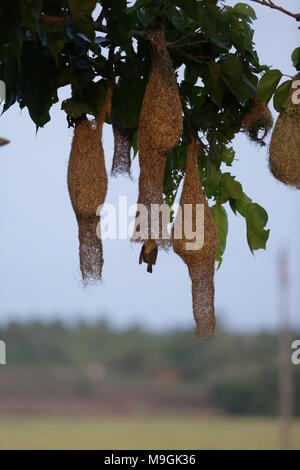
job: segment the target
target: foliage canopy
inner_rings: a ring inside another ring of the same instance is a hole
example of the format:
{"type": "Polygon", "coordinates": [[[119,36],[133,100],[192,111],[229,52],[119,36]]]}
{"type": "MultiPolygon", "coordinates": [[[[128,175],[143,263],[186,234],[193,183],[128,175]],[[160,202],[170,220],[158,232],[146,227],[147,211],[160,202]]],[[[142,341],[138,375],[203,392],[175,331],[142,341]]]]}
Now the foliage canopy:
{"type": "MultiPolygon", "coordinates": [[[[191,119],[199,137],[199,160],[200,176],[207,197],[213,200],[212,212],[219,232],[218,259],[220,263],[225,249],[228,227],[227,214],[224,205],[228,203],[233,211],[245,218],[248,243],[251,251],[265,247],[270,232],[266,228],[268,220],[267,212],[245,194],[241,185],[230,172],[236,156],[231,142],[241,130],[243,117],[248,110],[252,99],[255,95],[266,105],[274,95],[274,105],[277,111],[283,110],[291,85],[291,79],[280,83],[284,75],[278,70],[271,70],[265,65],[261,65],[253,43],[255,12],[249,4],[237,3],[233,8],[218,0],[139,0],[128,2],[124,0],[3,0],[0,7],[0,79],[6,83],[7,93],[5,111],[17,102],[21,109],[27,107],[30,115],[37,127],[43,127],[50,119],[49,111],[52,105],[58,102],[58,89],[68,85],[72,86],[72,96],[61,103],[62,110],[73,120],[84,114],[97,116],[103,103],[109,81],[115,82],[112,109],[124,128],[135,130],[134,155],[137,151],[136,136],[145,88],[151,67],[151,45],[146,32],[163,22],[171,58],[178,77],[180,95],[186,115],[191,119]]],[[[164,183],[165,201],[172,206],[184,173],[188,137],[185,130],[178,146],[168,154],[164,183]]],[[[300,71],[300,47],[292,53],[293,66],[300,71]]]]}

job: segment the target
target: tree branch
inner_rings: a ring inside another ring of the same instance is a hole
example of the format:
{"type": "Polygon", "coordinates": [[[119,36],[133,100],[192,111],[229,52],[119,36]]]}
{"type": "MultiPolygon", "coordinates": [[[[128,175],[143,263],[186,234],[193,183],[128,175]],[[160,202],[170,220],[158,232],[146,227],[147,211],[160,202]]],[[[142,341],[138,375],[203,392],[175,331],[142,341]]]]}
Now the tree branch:
{"type": "Polygon", "coordinates": [[[210,60],[210,57],[206,56],[202,56],[196,55],[198,56],[194,56],[191,54],[187,53],[177,46],[174,46],[168,45],[168,47],[175,51],[183,57],[193,62],[200,64],[202,64],[210,60]]]}
{"type": "MultiPolygon", "coordinates": [[[[186,37],[184,37],[172,43],[167,43],[167,47],[178,52],[180,54],[187,59],[197,63],[202,63],[209,58],[202,56],[194,56],[183,51],[181,47],[197,45],[201,43],[205,43],[208,41],[206,39],[200,40],[194,43],[191,43],[187,45],[180,45],[180,42],[186,39],[186,37]]],[[[72,23],[65,17],[61,16],[57,16],[47,15],[42,13],[39,20],[45,24],[56,26],[65,27],[72,23]]],[[[103,33],[107,33],[107,29],[102,23],[102,17],[101,15],[95,23],[95,30],[103,33]]],[[[148,33],[145,31],[132,31],[133,36],[138,39],[150,40],[148,33]]]]}
{"type": "MultiPolygon", "coordinates": [[[[71,23],[66,17],[60,16],[55,16],[49,15],[42,13],[40,17],[40,21],[45,24],[56,26],[65,27],[70,25],[71,23]]],[[[98,32],[107,33],[107,29],[102,23],[101,13],[98,19],[94,24],[95,24],[95,30],[98,32]],[[100,17],[100,21],[99,20],[100,17]]],[[[148,35],[146,31],[133,31],[133,36],[137,38],[148,39],[148,35]]]]}
{"type": "MultiPolygon", "coordinates": [[[[40,17],[40,21],[45,24],[56,26],[65,27],[70,25],[71,24],[66,17],[60,16],[55,16],[49,15],[42,13],[40,17]]],[[[100,21],[97,20],[94,24],[95,24],[95,29],[96,31],[105,33],[107,32],[106,27],[102,25],[102,20],[100,21]]]]}
{"type": "Polygon", "coordinates": [[[272,9],[274,9],[283,13],[293,18],[297,21],[300,21],[300,13],[293,13],[280,6],[275,4],[272,0],[250,0],[263,6],[266,6],[272,9]]]}
{"type": "Polygon", "coordinates": [[[68,23],[65,17],[59,16],[55,16],[49,15],[42,13],[40,17],[40,21],[45,24],[56,26],[60,26],[63,27],[68,25],[68,23]]]}

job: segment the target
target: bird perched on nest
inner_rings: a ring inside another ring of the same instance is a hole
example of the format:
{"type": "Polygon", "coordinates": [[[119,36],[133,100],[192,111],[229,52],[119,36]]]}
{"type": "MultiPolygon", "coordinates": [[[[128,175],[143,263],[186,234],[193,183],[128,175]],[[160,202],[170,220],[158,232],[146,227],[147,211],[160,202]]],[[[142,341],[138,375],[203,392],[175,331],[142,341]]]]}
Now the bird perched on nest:
{"type": "Polygon", "coordinates": [[[0,146],[3,146],[9,143],[9,141],[3,138],[0,138],[0,146]]]}
{"type": "Polygon", "coordinates": [[[142,248],[141,251],[139,259],[139,264],[142,264],[143,262],[147,264],[147,272],[152,273],[152,266],[156,264],[157,257],[158,253],[158,248],[157,243],[153,240],[149,240],[144,243],[142,248]]]}

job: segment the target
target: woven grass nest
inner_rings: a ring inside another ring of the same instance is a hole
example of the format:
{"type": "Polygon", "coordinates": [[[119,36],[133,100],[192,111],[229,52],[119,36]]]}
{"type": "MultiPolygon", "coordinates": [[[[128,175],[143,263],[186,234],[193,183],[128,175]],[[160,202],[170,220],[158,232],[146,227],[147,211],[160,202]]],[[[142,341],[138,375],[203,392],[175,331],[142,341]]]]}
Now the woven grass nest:
{"type": "Polygon", "coordinates": [[[138,136],[139,160],[140,171],[138,204],[143,204],[148,211],[148,221],[138,210],[136,218],[135,228],[132,240],[138,242],[144,242],[151,239],[156,241],[159,246],[166,248],[170,242],[166,225],[161,216],[151,217],[151,204],[163,205],[163,181],[166,162],[166,154],[177,144],[182,133],[182,108],[176,78],[167,48],[163,29],[149,32],[153,50],[152,68],[146,89],[140,117],[138,136]],[[141,227],[145,227],[145,222],[148,227],[143,232],[141,227]]]}
{"type": "MultiPolygon", "coordinates": [[[[292,87],[285,109],[279,116],[276,122],[272,136],[269,151],[269,164],[270,170],[275,178],[285,184],[295,188],[300,189],[300,104],[293,103],[292,98],[292,94],[296,90],[292,87]]],[[[296,80],[300,80],[300,73],[294,77],[293,82],[296,80]]]]}
{"type": "Polygon", "coordinates": [[[251,100],[249,109],[245,115],[242,122],[242,128],[246,133],[248,137],[251,141],[255,142],[262,146],[265,146],[265,139],[269,133],[272,128],[273,124],[273,118],[271,113],[268,107],[259,101],[257,97],[251,98],[251,100]],[[259,133],[264,132],[261,134],[259,133]]]}
{"type": "Polygon", "coordinates": [[[78,120],[75,125],[74,133],[69,162],[68,173],[68,186],[71,202],[77,219],[79,231],[79,240],[80,268],[84,285],[90,284],[101,279],[103,263],[103,254],[101,238],[99,236],[101,233],[99,217],[96,216],[97,208],[104,203],[107,191],[107,175],[105,166],[104,153],[102,143],[102,130],[105,119],[110,110],[111,94],[111,89],[108,88],[107,96],[101,112],[96,121],[90,121],[85,117],[78,120]]]}
{"type": "Polygon", "coordinates": [[[196,335],[204,337],[213,336],[216,323],[215,317],[214,300],[214,280],[215,264],[218,242],[217,228],[212,217],[210,209],[200,183],[197,160],[198,152],[197,140],[194,136],[188,147],[187,162],[182,193],[180,201],[181,215],[177,214],[172,229],[172,241],[174,250],[182,259],[187,266],[192,284],[193,311],[196,324],[196,335]],[[194,241],[187,239],[185,235],[181,238],[176,238],[176,233],[182,233],[183,221],[186,220],[191,224],[194,232],[196,229],[196,204],[200,204],[204,205],[204,243],[202,247],[198,249],[190,249],[190,243],[194,241]],[[185,214],[188,210],[186,205],[191,205],[192,211],[185,214]]]}

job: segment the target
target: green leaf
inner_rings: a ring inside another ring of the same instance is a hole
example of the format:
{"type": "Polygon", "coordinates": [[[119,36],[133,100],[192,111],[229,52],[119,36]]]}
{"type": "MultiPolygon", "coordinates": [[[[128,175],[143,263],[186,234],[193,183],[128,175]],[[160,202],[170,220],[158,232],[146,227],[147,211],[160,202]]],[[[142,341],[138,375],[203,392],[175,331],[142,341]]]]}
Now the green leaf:
{"type": "Polygon", "coordinates": [[[234,147],[228,147],[230,148],[224,147],[222,155],[222,161],[228,166],[232,166],[233,161],[234,161],[235,156],[235,152],[233,148],[234,147]]]}
{"type": "Polygon", "coordinates": [[[218,109],[211,100],[200,108],[196,107],[192,109],[191,117],[193,122],[197,129],[202,129],[202,130],[211,128],[215,127],[218,119],[217,112],[216,110],[218,109]]]}
{"type": "Polygon", "coordinates": [[[133,159],[135,158],[138,152],[138,132],[137,130],[134,134],[132,141],[133,155],[133,159]]]}
{"type": "Polygon", "coordinates": [[[221,69],[221,73],[223,80],[229,89],[238,100],[240,103],[245,104],[256,93],[256,89],[250,81],[245,74],[243,70],[243,64],[240,58],[234,55],[230,55],[222,62],[221,69]]]}
{"type": "Polygon", "coordinates": [[[230,55],[222,62],[221,66],[222,74],[224,74],[233,79],[238,80],[240,79],[243,71],[243,65],[240,58],[236,56],[232,55],[230,55]]]}
{"type": "Polygon", "coordinates": [[[269,237],[270,230],[265,230],[265,227],[268,221],[268,215],[266,211],[259,205],[255,203],[251,203],[246,206],[246,210],[245,215],[247,227],[247,238],[249,247],[252,252],[259,249],[265,249],[267,241],[269,237]]]}
{"type": "Polygon", "coordinates": [[[220,64],[213,61],[210,61],[208,64],[209,71],[211,76],[216,80],[217,80],[220,78],[221,70],[221,66],[220,64]]]}
{"type": "Polygon", "coordinates": [[[285,108],[285,106],[287,102],[292,83],[292,80],[287,80],[278,87],[275,92],[273,101],[274,107],[280,114],[285,108]]]}
{"type": "Polygon", "coordinates": [[[266,105],[267,105],[275,91],[282,77],[282,72],[279,70],[268,70],[263,76],[259,82],[257,88],[257,98],[266,105]]]}
{"type": "Polygon", "coordinates": [[[227,86],[232,93],[237,99],[239,102],[245,105],[249,99],[255,95],[256,91],[255,87],[251,83],[244,74],[243,74],[240,80],[237,81],[228,76],[224,75],[222,77],[227,86]]]}
{"type": "Polygon", "coordinates": [[[206,158],[206,178],[204,188],[205,186],[205,191],[208,196],[213,195],[218,187],[222,178],[222,174],[220,170],[212,160],[208,158],[207,160],[206,158]]]}
{"type": "Polygon", "coordinates": [[[252,201],[244,192],[241,197],[239,199],[235,200],[235,209],[244,217],[246,217],[246,209],[248,205],[252,203],[252,201]]]}
{"type": "Polygon", "coordinates": [[[217,228],[218,234],[218,246],[216,259],[218,262],[218,268],[222,265],[222,260],[226,247],[227,238],[228,232],[228,219],[226,210],[218,203],[211,208],[211,212],[217,228]]]}
{"type": "MultiPolygon", "coordinates": [[[[107,34],[107,38],[114,43],[119,45],[123,49],[130,54],[132,51],[132,29],[135,28],[136,24],[133,20],[133,16],[127,14],[126,0],[104,1],[102,0],[101,3],[105,12],[107,34]]],[[[149,27],[148,21],[150,21],[150,15],[148,14],[144,15],[141,11],[137,11],[137,16],[143,24],[143,28],[149,27]]]]}
{"type": "Polygon", "coordinates": [[[8,48],[10,49],[10,53],[13,52],[18,62],[22,43],[21,22],[21,17],[19,5],[19,2],[15,0],[14,1],[8,0],[6,1],[0,1],[0,25],[1,23],[0,32],[0,58],[1,60],[2,53],[1,48],[5,45],[3,49],[8,48]]]}
{"type": "Polygon", "coordinates": [[[240,199],[242,196],[243,192],[241,184],[237,181],[236,181],[234,176],[233,176],[229,173],[225,173],[222,175],[222,179],[220,185],[220,201],[222,204],[226,202],[230,199],[240,199]]]}
{"type": "Polygon", "coordinates": [[[187,146],[185,143],[181,143],[175,147],[174,152],[174,164],[173,169],[175,170],[179,170],[183,172],[185,171],[187,160],[187,146]]]}
{"type": "Polygon", "coordinates": [[[96,118],[100,112],[105,99],[106,93],[106,87],[105,82],[101,80],[102,81],[96,82],[91,82],[87,84],[80,89],[69,99],[63,101],[62,105],[62,109],[67,113],[69,117],[75,119],[79,117],[83,114],[91,114],[96,118]]]}
{"type": "Polygon", "coordinates": [[[114,90],[112,102],[112,111],[117,115],[120,120],[122,127],[128,129],[137,129],[139,126],[139,120],[145,89],[145,82],[142,80],[133,80],[127,79],[119,82],[119,85],[114,90]]]}
{"type": "Polygon", "coordinates": [[[189,17],[194,20],[194,21],[199,22],[199,11],[198,7],[199,5],[197,1],[198,0],[170,0],[170,3],[180,7],[183,12],[184,13],[189,17]]]}
{"type": "Polygon", "coordinates": [[[247,239],[249,247],[252,252],[259,249],[265,249],[267,241],[268,240],[270,231],[264,229],[268,221],[268,215],[264,208],[257,204],[252,202],[252,200],[243,192],[239,199],[232,200],[234,199],[230,199],[230,205],[234,213],[237,211],[244,217],[246,221],[247,233],[247,239]]]}
{"type": "Polygon", "coordinates": [[[216,74],[216,69],[214,68],[210,68],[209,71],[204,71],[202,74],[202,78],[204,83],[207,90],[211,96],[212,101],[220,108],[222,107],[223,96],[224,92],[224,88],[221,86],[222,82],[217,78],[216,77],[215,72],[216,74]],[[211,75],[211,70],[214,74],[214,76],[211,75]]]}
{"type": "Polygon", "coordinates": [[[20,7],[21,13],[24,19],[25,23],[31,34],[34,39],[36,38],[36,28],[40,17],[43,1],[44,0],[22,0],[20,3],[20,7]]]}
{"type": "Polygon", "coordinates": [[[48,50],[37,46],[33,43],[28,43],[23,49],[21,57],[21,64],[20,68],[21,80],[21,93],[23,106],[27,106],[31,117],[38,127],[43,127],[50,119],[49,111],[53,103],[58,102],[57,91],[57,68],[54,60],[48,50]]]}
{"type": "Polygon", "coordinates": [[[300,47],[299,47],[295,49],[292,54],[292,59],[293,65],[299,72],[300,68],[300,47]]]}
{"type": "Polygon", "coordinates": [[[187,64],[185,68],[184,75],[184,80],[193,85],[195,85],[198,79],[199,75],[199,66],[196,64],[187,64]]]}
{"type": "Polygon", "coordinates": [[[136,2],[130,7],[128,7],[128,13],[132,13],[139,9],[140,8],[144,6],[145,6],[146,2],[146,0],[136,0],[136,2]]]}
{"type": "Polygon", "coordinates": [[[93,42],[95,35],[94,22],[92,17],[92,13],[97,5],[97,0],[67,0],[69,7],[71,11],[72,18],[77,29],[85,34],[93,42]]]}
{"type": "Polygon", "coordinates": [[[44,47],[48,47],[49,50],[53,56],[58,66],[59,64],[59,56],[64,46],[68,40],[68,37],[65,29],[54,25],[40,24],[39,29],[39,35],[42,43],[44,47]]]}
{"type": "Polygon", "coordinates": [[[242,3],[239,3],[234,6],[233,11],[247,18],[249,18],[252,20],[253,20],[257,19],[256,14],[253,8],[246,4],[242,3]]]}
{"type": "Polygon", "coordinates": [[[84,114],[91,114],[91,111],[89,106],[78,96],[74,95],[73,97],[63,101],[61,107],[61,109],[65,111],[69,117],[75,119],[79,117],[84,114]]]}
{"type": "Polygon", "coordinates": [[[3,53],[3,61],[0,67],[0,79],[3,80],[6,86],[6,98],[5,103],[3,108],[3,112],[9,109],[16,101],[18,95],[19,87],[19,63],[11,47],[5,47],[3,53]]]}

